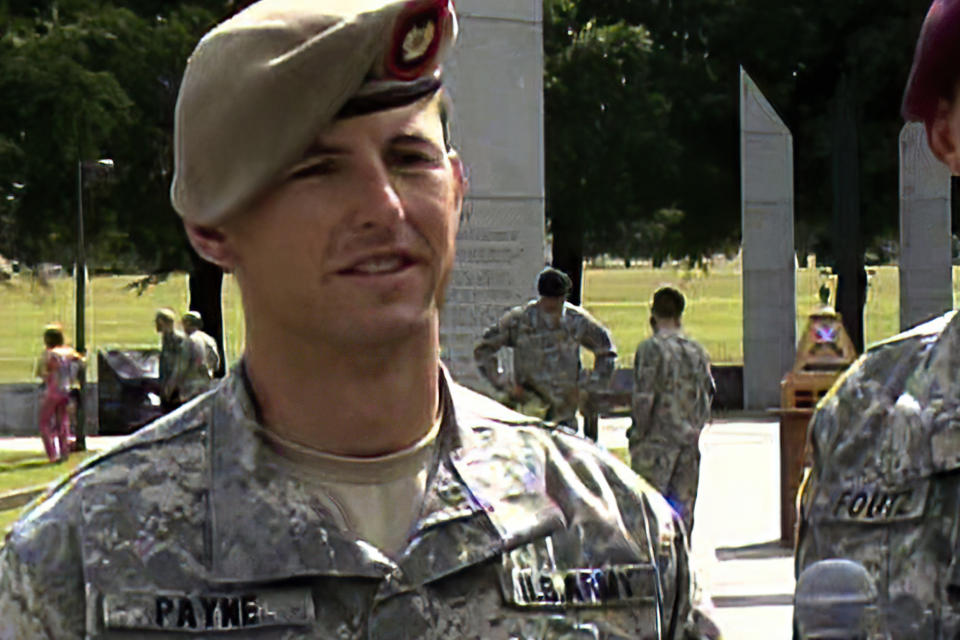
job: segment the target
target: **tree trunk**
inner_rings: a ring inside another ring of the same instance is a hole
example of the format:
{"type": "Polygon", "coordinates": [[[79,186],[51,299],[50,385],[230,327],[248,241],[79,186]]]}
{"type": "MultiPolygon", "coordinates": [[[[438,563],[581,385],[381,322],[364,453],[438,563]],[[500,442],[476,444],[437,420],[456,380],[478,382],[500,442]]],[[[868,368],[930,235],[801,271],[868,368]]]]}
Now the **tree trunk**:
{"type": "Polygon", "coordinates": [[[864,268],[864,254],[860,226],[859,154],[856,109],[856,92],[855,81],[844,72],[839,78],[836,94],[836,109],[834,121],[833,145],[834,234],[832,238],[838,278],[836,308],[842,316],[844,325],[857,351],[862,354],[864,347],[864,334],[863,311],[865,305],[867,280],[864,268]]]}
{"type": "Polygon", "coordinates": [[[215,339],[220,355],[220,364],[215,376],[222,377],[227,368],[223,338],[223,322],[221,293],[223,277],[223,272],[219,267],[202,259],[191,247],[190,251],[192,266],[189,279],[190,309],[201,314],[203,321],[203,330],[215,339]]]}
{"type": "Polygon", "coordinates": [[[552,266],[563,271],[571,278],[572,288],[567,299],[573,304],[580,305],[582,298],[583,256],[583,230],[576,225],[567,226],[561,225],[552,227],[553,237],[553,262],[552,266]]]}

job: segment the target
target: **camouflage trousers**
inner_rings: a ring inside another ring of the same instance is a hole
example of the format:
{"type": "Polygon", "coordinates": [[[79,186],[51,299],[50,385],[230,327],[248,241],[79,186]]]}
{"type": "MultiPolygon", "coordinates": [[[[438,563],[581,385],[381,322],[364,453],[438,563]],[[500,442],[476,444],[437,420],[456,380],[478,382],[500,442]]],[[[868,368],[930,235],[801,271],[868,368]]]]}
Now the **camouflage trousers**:
{"type": "Polygon", "coordinates": [[[694,522],[693,514],[698,487],[700,460],[699,444],[680,444],[670,445],[655,443],[642,442],[630,447],[632,469],[645,479],[655,488],[663,494],[684,521],[688,534],[692,529],[694,522]]]}

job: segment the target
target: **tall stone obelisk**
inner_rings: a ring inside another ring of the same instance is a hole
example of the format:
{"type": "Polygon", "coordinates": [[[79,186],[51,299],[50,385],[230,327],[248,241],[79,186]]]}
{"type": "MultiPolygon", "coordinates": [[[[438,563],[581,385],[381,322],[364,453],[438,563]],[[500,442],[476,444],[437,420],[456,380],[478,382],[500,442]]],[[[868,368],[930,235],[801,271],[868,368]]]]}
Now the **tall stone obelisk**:
{"type": "Polygon", "coordinates": [[[776,112],[745,71],[740,69],[740,83],[742,248],[744,388],[744,408],[761,409],[779,406],[779,384],[782,377],[793,365],[796,347],[796,262],[794,244],[794,197],[792,136],[776,112]]]}
{"type": "Polygon", "coordinates": [[[949,169],[935,158],[929,147],[924,125],[920,123],[908,123],[902,129],[899,138],[900,162],[900,248],[899,271],[900,293],[900,331],[940,315],[953,307],[951,255],[951,175],[949,169]]]}
{"type": "Polygon", "coordinates": [[[455,103],[453,137],[467,168],[470,185],[459,234],[457,260],[441,322],[442,358],[457,380],[472,386],[483,386],[471,353],[483,330],[509,308],[534,296],[536,275],[544,264],[544,164],[542,8],[541,0],[457,0],[461,26],[460,41],[446,72],[446,82],[455,103]]]}

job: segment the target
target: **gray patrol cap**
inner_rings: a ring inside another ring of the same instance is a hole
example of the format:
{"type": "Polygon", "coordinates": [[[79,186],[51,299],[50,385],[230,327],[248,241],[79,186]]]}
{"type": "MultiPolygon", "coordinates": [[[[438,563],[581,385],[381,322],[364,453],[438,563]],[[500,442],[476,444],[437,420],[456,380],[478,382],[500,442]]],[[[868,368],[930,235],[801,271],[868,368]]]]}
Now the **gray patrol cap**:
{"type": "Polygon", "coordinates": [[[186,221],[209,226],[221,222],[266,188],[299,159],[320,131],[337,119],[406,105],[437,91],[441,85],[441,62],[456,37],[457,23],[452,0],[260,0],[203,36],[187,63],[176,106],[174,140],[174,175],[171,191],[172,206],[186,221]]]}

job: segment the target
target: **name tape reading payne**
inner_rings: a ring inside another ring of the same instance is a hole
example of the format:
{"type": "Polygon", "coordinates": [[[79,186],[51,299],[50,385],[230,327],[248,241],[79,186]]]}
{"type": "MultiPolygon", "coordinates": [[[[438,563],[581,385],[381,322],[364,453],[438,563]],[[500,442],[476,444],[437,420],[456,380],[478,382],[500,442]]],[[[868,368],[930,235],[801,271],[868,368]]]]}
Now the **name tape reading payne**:
{"type": "Polygon", "coordinates": [[[104,595],[102,609],[105,629],[175,630],[200,632],[263,628],[281,626],[299,626],[311,624],[315,619],[313,600],[309,589],[285,589],[238,594],[156,593],[128,592],[104,595]]]}

